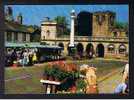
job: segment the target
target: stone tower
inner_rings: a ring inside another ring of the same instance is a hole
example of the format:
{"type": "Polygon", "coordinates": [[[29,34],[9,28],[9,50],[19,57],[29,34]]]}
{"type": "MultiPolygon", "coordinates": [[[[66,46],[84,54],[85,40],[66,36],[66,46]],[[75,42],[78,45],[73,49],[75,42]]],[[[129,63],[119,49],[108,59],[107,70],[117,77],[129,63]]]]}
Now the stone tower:
{"type": "Polygon", "coordinates": [[[17,17],[17,22],[20,24],[24,23],[23,22],[23,18],[21,13],[19,13],[19,15],[17,17]]]}
{"type": "Polygon", "coordinates": [[[41,24],[41,39],[43,40],[52,39],[56,39],[57,37],[58,36],[62,34],[63,34],[64,29],[62,29],[64,28],[57,23],[58,22],[52,21],[47,17],[46,16],[45,21],[44,20],[41,24]]]}
{"type": "Polygon", "coordinates": [[[106,11],[104,12],[97,12],[93,13],[93,31],[92,32],[93,36],[101,37],[105,36],[103,37],[108,37],[113,35],[110,33],[110,29],[114,27],[115,19],[115,13],[114,13],[110,11],[106,11]]]}

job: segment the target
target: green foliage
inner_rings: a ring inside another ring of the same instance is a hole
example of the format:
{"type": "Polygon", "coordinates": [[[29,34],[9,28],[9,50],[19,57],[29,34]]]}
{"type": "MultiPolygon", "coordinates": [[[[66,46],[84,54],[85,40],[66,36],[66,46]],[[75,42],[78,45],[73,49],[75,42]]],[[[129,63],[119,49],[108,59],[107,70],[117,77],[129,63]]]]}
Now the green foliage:
{"type": "Polygon", "coordinates": [[[66,17],[62,16],[58,16],[54,18],[54,19],[58,24],[65,25],[66,27],[67,23],[66,17]]]}
{"type": "Polygon", "coordinates": [[[121,29],[128,29],[128,23],[119,22],[115,22],[115,27],[121,29]]]}
{"type": "Polygon", "coordinates": [[[33,28],[34,30],[39,29],[40,29],[40,27],[36,25],[30,25],[29,28],[33,28]]]}
{"type": "Polygon", "coordinates": [[[83,79],[79,79],[76,83],[76,86],[78,90],[80,90],[83,89],[81,90],[85,89],[87,84],[86,83],[83,79]]]}
{"type": "Polygon", "coordinates": [[[63,35],[70,35],[70,29],[66,27],[65,31],[64,31],[63,35]]]}
{"type": "Polygon", "coordinates": [[[36,35],[31,36],[31,41],[34,42],[40,42],[40,35],[36,34],[36,35]]]}
{"type": "Polygon", "coordinates": [[[58,16],[54,18],[54,22],[55,20],[58,24],[63,26],[64,28],[63,36],[64,35],[69,35],[70,33],[70,29],[66,26],[68,25],[68,21],[65,16],[58,16]]]}
{"type": "Polygon", "coordinates": [[[58,65],[54,65],[51,67],[45,66],[44,73],[45,74],[52,76],[60,80],[61,81],[67,78],[74,78],[72,79],[78,78],[79,74],[78,72],[69,72],[61,70],[58,65]]]}
{"type": "Polygon", "coordinates": [[[77,51],[76,46],[75,48],[71,48],[73,56],[74,55],[78,52],[77,51]]]}

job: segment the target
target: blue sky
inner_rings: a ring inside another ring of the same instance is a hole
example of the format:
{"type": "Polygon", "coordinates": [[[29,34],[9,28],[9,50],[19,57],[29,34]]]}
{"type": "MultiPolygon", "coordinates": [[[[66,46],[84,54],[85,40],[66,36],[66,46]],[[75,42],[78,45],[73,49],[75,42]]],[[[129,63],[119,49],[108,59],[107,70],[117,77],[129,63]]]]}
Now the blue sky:
{"type": "Polygon", "coordinates": [[[13,9],[13,14],[14,18],[20,13],[22,13],[23,17],[23,24],[30,25],[38,25],[40,26],[42,20],[43,22],[44,17],[50,17],[52,19],[57,16],[59,15],[60,16],[66,16],[69,21],[70,19],[70,12],[72,9],[76,9],[75,10],[78,15],[79,12],[84,10],[85,11],[93,12],[98,11],[104,11],[108,10],[116,12],[116,20],[120,22],[128,22],[129,13],[128,8],[129,10],[128,5],[10,5],[13,9]]]}

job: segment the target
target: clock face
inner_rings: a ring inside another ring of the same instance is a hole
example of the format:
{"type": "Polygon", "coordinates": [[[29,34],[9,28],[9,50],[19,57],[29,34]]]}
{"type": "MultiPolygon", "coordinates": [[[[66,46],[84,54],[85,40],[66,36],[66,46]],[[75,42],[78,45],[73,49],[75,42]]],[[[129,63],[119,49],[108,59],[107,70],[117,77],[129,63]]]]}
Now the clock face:
{"type": "Polygon", "coordinates": [[[98,15],[96,16],[96,20],[100,26],[101,24],[102,26],[103,21],[105,20],[105,16],[103,15],[98,15]]]}

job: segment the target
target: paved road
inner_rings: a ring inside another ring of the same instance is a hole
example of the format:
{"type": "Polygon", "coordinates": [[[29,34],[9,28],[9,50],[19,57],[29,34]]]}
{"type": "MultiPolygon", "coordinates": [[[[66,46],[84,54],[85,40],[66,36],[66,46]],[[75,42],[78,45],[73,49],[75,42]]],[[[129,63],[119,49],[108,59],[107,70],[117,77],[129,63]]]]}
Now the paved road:
{"type": "Polygon", "coordinates": [[[121,82],[121,77],[122,79],[121,74],[121,70],[119,70],[119,72],[111,76],[100,83],[98,84],[99,88],[99,93],[106,93],[111,94],[109,93],[114,93],[114,90],[119,83],[121,82]]]}

